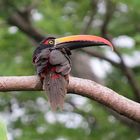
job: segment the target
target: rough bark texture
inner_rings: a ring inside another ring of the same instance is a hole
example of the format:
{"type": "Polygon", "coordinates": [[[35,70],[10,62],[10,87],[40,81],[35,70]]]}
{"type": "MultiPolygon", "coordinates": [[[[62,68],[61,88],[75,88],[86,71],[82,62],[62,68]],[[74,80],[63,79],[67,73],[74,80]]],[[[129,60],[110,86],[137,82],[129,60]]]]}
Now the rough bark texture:
{"type": "MultiPolygon", "coordinates": [[[[70,76],[70,81],[68,89],[68,92],[73,93],[84,96],[103,104],[112,109],[120,114],[125,116],[140,123],[140,104],[135,102],[120,95],[114,91],[97,83],[93,81],[79,78],[71,77],[70,76]]],[[[10,77],[0,77],[0,91],[17,91],[38,90],[42,90],[42,87],[38,77],[36,76],[12,76],[10,77]]]]}

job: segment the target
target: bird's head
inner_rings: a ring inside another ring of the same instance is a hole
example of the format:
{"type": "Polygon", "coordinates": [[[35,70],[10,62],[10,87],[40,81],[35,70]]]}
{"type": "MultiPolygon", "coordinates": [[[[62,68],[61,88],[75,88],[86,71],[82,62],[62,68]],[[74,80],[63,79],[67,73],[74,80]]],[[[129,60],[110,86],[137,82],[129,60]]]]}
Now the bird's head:
{"type": "Polygon", "coordinates": [[[35,61],[38,55],[44,50],[49,48],[49,49],[54,47],[55,42],[55,38],[53,37],[49,37],[47,38],[46,38],[42,41],[40,42],[39,46],[35,49],[33,54],[33,58],[32,62],[35,63],[35,61]]]}
{"type": "Polygon", "coordinates": [[[52,37],[48,37],[46,38],[42,41],[41,42],[40,44],[44,46],[45,48],[45,46],[48,47],[54,47],[55,43],[55,39],[57,38],[52,37]]]}
{"type": "Polygon", "coordinates": [[[41,43],[45,48],[45,46],[47,47],[62,48],[67,48],[71,50],[75,49],[80,48],[91,46],[97,46],[106,45],[111,47],[112,49],[113,47],[113,45],[107,40],[103,38],[98,36],[88,35],[74,35],[72,36],[63,37],[59,38],[49,37],[43,40],[41,43]]]}

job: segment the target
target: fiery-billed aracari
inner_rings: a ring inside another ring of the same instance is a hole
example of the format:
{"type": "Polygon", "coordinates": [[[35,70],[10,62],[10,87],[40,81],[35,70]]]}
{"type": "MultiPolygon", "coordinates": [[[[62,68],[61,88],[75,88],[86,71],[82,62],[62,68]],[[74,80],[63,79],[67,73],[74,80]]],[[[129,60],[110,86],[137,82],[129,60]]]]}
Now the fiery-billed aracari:
{"type": "Polygon", "coordinates": [[[107,45],[111,47],[113,47],[111,43],[107,40],[101,37],[89,35],[76,35],[72,36],[69,36],[60,38],[48,37],[41,42],[40,44],[35,50],[33,54],[33,62],[36,67],[37,73],[39,76],[43,85],[43,88],[46,92],[48,96],[48,99],[50,103],[52,109],[55,110],[59,107],[62,108],[63,106],[65,94],[67,93],[67,87],[69,80],[69,74],[71,70],[71,61],[70,57],[71,53],[71,50],[85,47],[92,46],[107,45]]]}

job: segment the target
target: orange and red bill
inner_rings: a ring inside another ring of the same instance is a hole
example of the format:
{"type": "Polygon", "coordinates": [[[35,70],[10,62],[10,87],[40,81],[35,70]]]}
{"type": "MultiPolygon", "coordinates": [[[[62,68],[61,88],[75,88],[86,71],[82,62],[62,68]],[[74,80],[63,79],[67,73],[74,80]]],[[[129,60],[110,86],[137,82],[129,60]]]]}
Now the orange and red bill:
{"type": "Polygon", "coordinates": [[[110,41],[107,40],[103,38],[98,36],[88,35],[75,35],[71,36],[63,37],[55,39],[55,47],[58,48],[64,47],[65,48],[69,48],[71,50],[75,49],[80,48],[91,46],[96,46],[105,45],[110,46],[113,50],[113,46],[110,41]]]}

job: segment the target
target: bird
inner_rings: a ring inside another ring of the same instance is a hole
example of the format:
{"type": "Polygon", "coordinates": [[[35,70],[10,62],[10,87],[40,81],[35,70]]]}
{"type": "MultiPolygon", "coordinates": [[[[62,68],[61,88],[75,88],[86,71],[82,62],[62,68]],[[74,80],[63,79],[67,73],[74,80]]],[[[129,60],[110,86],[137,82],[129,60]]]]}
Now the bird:
{"type": "Polygon", "coordinates": [[[71,55],[71,51],[75,49],[87,47],[92,46],[97,46],[106,45],[112,48],[113,48],[113,46],[111,42],[102,37],[97,36],[93,35],[74,35],[70,36],[62,37],[58,38],[52,37],[47,37],[42,41],[40,43],[34,51],[33,54],[32,61],[36,68],[37,74],[39,77],[43,87],[43,90],[46,92],[51,109],[54,111],[59,108],[62,109],[63,107],[65,96],[67,92],[67,89],[69,81],[69,77],[72,65],[70,55],[71,55]]]}

